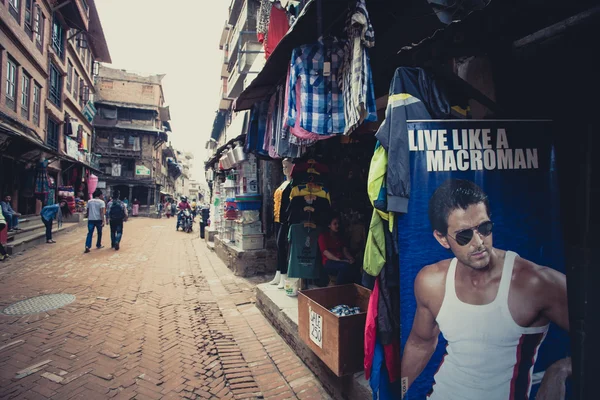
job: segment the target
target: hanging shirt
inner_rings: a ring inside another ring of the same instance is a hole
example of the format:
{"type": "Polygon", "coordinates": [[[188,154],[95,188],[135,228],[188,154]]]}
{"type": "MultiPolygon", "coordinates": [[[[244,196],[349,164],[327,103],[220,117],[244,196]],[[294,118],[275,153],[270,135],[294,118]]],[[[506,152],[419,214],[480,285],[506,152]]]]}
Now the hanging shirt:
{"type": "Polygon", "coordinates": [[[390,85],[388,103],[385,115],[385,119],[375,135],[387,152],[388,156],[388,161],[386,181],[387,199],[387,211],[406,213],[408,209],[408,202],[410,194],[410,183],[408,133],[407,121],[413,119],[445,119],[450,117],[452,110],[445,92],[432,76],[420,68],[401,67],[396,70],[390,85]]]}
{"type": "Polygon", "coordinates": [[[290,195],[291,200],[292,199],[299,196],[310,196],[310,195],[326,199],[331,202],[329,191],[325,187],[316,185],[308,186],[310,185],[300,185],[292,188],[290,195]]]}
{"type": "Polygon", "coordinates": [[[289,244],[289,254],[288,277],[293,278],[316,279],[320,278],[320,271],[317,265],[318,249],[318,238],[320,233],[319,229],[305,227],[303,223],[290,225],[288,236],[289,244]]]}
{"type": "Polygon", "coordinates": [[[271,0],[261,0],[261,3],[257,13],[256,19],[257,23],[256,29],[257,33],[257,38],[260,43],[264,43],[264,42],[268,37],[268,32],[269,22],[272,5],[271,0]]]}
{"type": "MultiPolygon", "coordinates": [[[[289,186],[290,182],[286,180],[278,187],[274,193],[274,222],[279,223],[281,222],[282,206],[282,198],[284,193],[289,186]]],[[[288,201],[289,204],[289,199],[288,201]]],[[[289,194],[288,197],[289,198],[289,194]]]]}
{"type": "Polygon", "coordinates": [[[287,221],[291,224],[299,223],[307,221],[313,222],[319,226],[327,226],[329,217],[331,216],[331,209],[330,202],[325,198],[313,196],[298,196],[291,199],[289,206],[287,209],[287,221]]]}
{"type": "Polygon", "coordinates": [[[347,37],[344,60],[340,69],[340,85],[343,89],[345,109],[346,129],[344,133],[349,134],[364,121],[372,122],[377,121],[377,114],[370,61],[367,49],[374,46],[374,33],[366,7],[365,0],[358,0],[354,12],[348,14],[345,30],[347,37]]]}
{"type": "Polygon", "coordinates": [[[342,91],[338,83],[338,72],[344,56],[343,50],[338,40],[325,41],[321,37],[317,43],[301,46],[295,49],[292,54],[289,87],[294,89],[297,79],[301,80],[302,87],[300,99],[297,98],[295,91],[291,89],[288,104],[288,125],[295,126],[296,118],[300,118],[300,126],[310,132],[321,135],[342,134],[345,130],[344,104],[342,91]],[[303,111],[297,116],[296,107],[296,101],[301,101],[303,111]]]}
{"type": "Polygon", "coordinates": [[[270,13],[268,28],[268,36],[266,37],[264,42],[265,56],[268,59],[271,54],[281,40],[285,35],[289,29],[289,23],[286,11],[282,8],[272,5],[270,13]]]}

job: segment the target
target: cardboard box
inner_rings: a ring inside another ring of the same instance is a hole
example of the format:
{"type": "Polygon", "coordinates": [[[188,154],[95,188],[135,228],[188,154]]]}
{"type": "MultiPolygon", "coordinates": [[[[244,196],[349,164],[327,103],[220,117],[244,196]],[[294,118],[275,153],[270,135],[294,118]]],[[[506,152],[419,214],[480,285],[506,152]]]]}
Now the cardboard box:
{"type": "Polygon", "coordinates": [[[371,291],[361,286],[354,284],[299,291],[298,300],[298,328],[300,337],[319,358],[339,377],[362,371],[364,367],[364,332],[366,320],[366,313],[371,291]],[[328,310],[342,303],[352,307],[359,306],[362,312],[354,315],[339,317],[328,310]]]}

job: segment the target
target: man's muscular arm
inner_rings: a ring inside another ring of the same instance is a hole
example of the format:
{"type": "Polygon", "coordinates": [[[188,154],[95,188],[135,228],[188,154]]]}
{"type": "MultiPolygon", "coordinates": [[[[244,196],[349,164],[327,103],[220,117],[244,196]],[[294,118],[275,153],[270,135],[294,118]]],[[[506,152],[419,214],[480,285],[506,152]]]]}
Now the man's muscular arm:
{"type": "Polygon", "coordinates": [[[402,387],[402,397],[408,389],[423,370],[429,361],[436,348],[440,331],[434,316],[428,306],[428,295],[431,291],[436,289],[426,268],[419,273],[415,280],[415,294],[417,306],[416,312],[411,331],[405,346],[401,363],[402,387]]]}
{"type": "MultiPolygon", "coordinates": [[[[565,275],[555,270],[548,268],[542,267],[539,271],[536,291],[544,300],[542,312],[543,316],[563,329],[569,332],[568,304],[567,295],[566,279],[565,275]]],[[[569,357],[558,361],[548,367],[546,371],[536,398],[540,400],[564,400],[566,391],[566,379],[572,375],[571,357],[569,357]]]]}

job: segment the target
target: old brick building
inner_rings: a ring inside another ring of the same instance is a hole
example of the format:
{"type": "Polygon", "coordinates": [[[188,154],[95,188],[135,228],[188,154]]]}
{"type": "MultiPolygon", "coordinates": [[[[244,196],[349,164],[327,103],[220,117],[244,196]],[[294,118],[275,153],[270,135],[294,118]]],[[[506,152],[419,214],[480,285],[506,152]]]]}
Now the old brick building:
{"type": "Polygon", "coordinates": [[[0,7],[0,193],[13,197],[13,207],[23,213],[33,213],[39,210],[43,202],[56,201],[57,189],[62,185],[77,185],[76,191],[82,190],[85,179],[94,168],[95,161],[90,148],[93,138],[93,127],[91,123],[95,111],[91,100],[94,94],[93,73],[98,61],[111,62],[110,56],[94,0],[2,0],[0,7]],[[52,183],[46,196],[35,196],[32,177],[36,172],[36,167],[43,159],[48,162],[48,174],[52,183]]]}
{"type": "Polygon", "coordinates": [[[144,76],[122,70],[100,66],[96,82],[96,90],[95,105],[98,111],[94,121],[96,136],[94,151],[101,155],[100,168],[104,175],[101,179],[106,182],[107,191],[120,190],[122,197],[130,200],[139,199],[142,213],[149,214],[155,211],[154,205],[159,201],[161,189],[166,188],[170,162],[176,164],[172,150],[165,145],[168,139],[168,134],[171,130],[169,108],[164,106],[165,100],[161,81],[165,75],[156,75],[144,76]]]}

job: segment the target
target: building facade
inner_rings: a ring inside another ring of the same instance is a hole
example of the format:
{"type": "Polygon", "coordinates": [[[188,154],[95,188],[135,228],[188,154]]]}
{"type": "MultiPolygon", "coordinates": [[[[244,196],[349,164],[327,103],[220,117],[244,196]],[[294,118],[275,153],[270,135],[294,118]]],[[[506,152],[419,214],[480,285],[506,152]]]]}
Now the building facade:
{"type": "Polygon", "coordinates": [[[87,199],[87,179],[98,167],[92,151],[94,132],[92,122],[95,111],[93,104],[94,89],[93,76],[99,62],[111,63],[110,56],[94,0],[49,1],[37,0],[7,0],[0,2],[0,161],[0,193],[13,197],[13,208],[25,214],[38,213],[42,205],[56,201],[61,187],[68,187],[76,193],[81,192],[87,199]],[[48,184],[31,179],[41,170],[47,171],[48,184]]]}
{"type": "Polygon", "coordinates": [[[123,199],[127,198],[131,202],[137,199],[141,205],[140,209],[142,213],[150,213],[155,211],[154,206],[160,199],[161,192],[166,185],[165,172],[169,170],[167,145],[168,134],[171,130],[169,108],[164,106],[165,100],[161,81],[165,75],[154,75],[146,76],[101,66],[95,82],[97,94],[95,100],[97,112],[94,122],[96,133],[96,139],[93,150],[101,156],[99,164],[108,191],[119,190],[123,199]]]}

